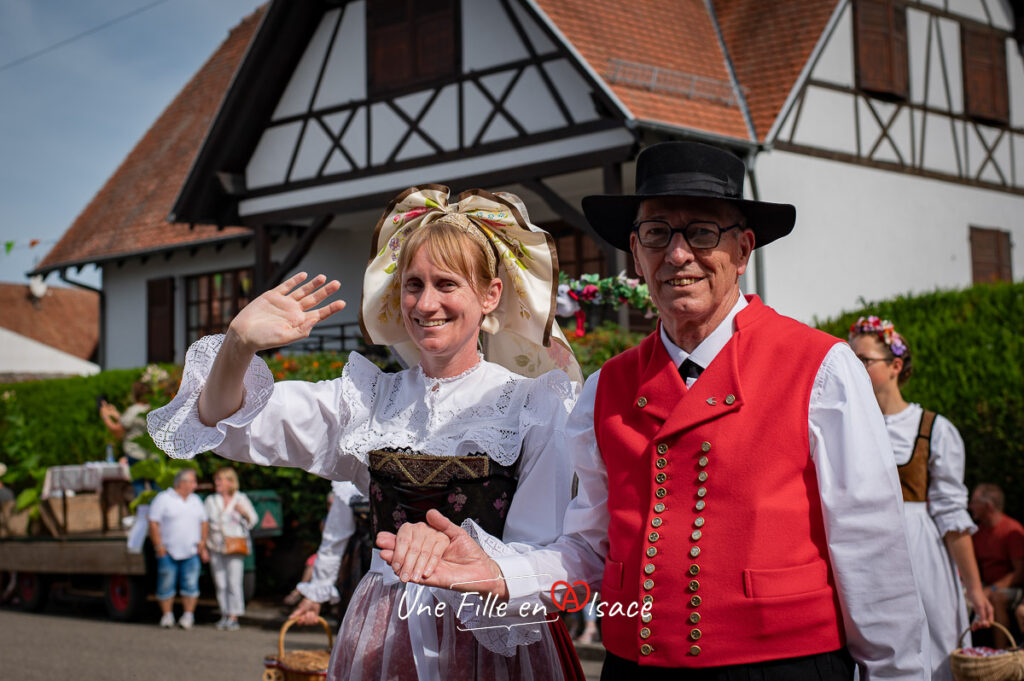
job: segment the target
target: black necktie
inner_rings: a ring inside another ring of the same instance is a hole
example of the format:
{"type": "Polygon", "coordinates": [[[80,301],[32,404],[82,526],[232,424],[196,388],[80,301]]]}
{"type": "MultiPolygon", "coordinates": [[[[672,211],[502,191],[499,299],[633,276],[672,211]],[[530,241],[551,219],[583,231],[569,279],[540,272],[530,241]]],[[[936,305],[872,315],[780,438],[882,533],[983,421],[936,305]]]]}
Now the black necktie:
{"type": "Polygon", "coordinates": [[[679,368],[679,372],[684,381],[691,378],[696,380],[705,369],[687,357],[679,368]]]}

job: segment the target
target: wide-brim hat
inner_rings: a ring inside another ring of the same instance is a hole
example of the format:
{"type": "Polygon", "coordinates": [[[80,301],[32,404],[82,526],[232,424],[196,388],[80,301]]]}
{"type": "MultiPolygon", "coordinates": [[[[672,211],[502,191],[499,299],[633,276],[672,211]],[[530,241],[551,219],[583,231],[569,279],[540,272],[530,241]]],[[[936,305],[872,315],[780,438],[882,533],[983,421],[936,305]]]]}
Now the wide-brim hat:
{"type": "Polygon", "coordinates": [[[648,199],[663,197],[687,197],[717,199],[733,205],[745,215],[747,226],[755,233],[755,247],[763,246],[790,233],[795,223],[796,209],[791,205],[743,199],[745,168],[743,161],[730,152],[709,145],[693,142],[664,142],[647,147],[638,155],[636,166],[636,193],[629,195],[590,195],[582,199],[583,210],[590,224],[603,239],[620,250],[629,251],[629,239],[640,203],[648,199]]]}

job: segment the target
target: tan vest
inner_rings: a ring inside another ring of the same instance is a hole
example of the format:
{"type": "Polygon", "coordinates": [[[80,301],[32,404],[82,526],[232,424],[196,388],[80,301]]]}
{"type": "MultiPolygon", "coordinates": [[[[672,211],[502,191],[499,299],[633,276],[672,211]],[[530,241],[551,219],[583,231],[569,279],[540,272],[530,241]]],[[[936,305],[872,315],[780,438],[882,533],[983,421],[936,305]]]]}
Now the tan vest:
{"type": "Polygon", "coordinates": [[[911,457],[907,463],[897,467],[902,489],[904,502],[926,502],[929,479],[928,468],[928,463],[930,455],[930,439],[936,416],[935,412],[923,410],[915,444],[911,457]]]}

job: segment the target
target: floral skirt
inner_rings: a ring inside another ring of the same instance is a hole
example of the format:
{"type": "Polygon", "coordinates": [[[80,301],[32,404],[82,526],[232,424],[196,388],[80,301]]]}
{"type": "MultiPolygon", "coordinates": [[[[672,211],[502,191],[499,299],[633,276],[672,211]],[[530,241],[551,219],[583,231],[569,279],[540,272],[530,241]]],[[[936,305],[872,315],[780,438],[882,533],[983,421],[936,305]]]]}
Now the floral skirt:
{"type": "MultiPolygon", "coordinates": [[[[399,616],[399,604],[405,585],[401,582],[386,584],[380,573],[370,572],[361,581],[354,594],[342,623],[332,655],[328,677],[332,681],[419,681],[411,644],[407,620],[399,616]]],[[[562,665],[557,648],[547,627],[543,627],[543,637],[534,644],[518,646],[516,655],[507,658],[480,645],[471,631],[458,631],[458,619],[449,611],[441,617],[431,617],[436,624],[439,647],[438,665],[441,679],[448,681],[519,680],[554,681],[563,679],[562,665]]]]}

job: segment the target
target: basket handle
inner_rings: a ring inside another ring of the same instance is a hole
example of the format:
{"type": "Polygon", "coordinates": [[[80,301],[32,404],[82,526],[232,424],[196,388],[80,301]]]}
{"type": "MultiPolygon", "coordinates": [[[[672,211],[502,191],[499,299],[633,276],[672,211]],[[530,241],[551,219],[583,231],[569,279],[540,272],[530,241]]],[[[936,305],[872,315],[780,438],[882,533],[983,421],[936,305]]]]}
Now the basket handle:
{"type": "MultiPolygon", "coordinates": [[[[284,638],[287,630],[298,621],[290,618],[282,626],[279,634],[278,649],[278,654],[280,660],[284,655],[284,638]]],[[[333,634],[327,621],[322,617],[317,618],[318,623],[322,625],[328,637],[328,649],[333,650],[333,634]]]]}
{"type": "MultiPolygon", "coordinates": [[[[1016,649],[1017,644],[1014,638],[1008,629],[1000,623],[993,620],[991,626],[999,629],[1006,635],[1010,642],[1010,649],[1016,649]]],[[[958,640],[957,647],[958,649],[962,648],[964,636],[972,629],[969,625],[960,636],[958,640]]]]}

